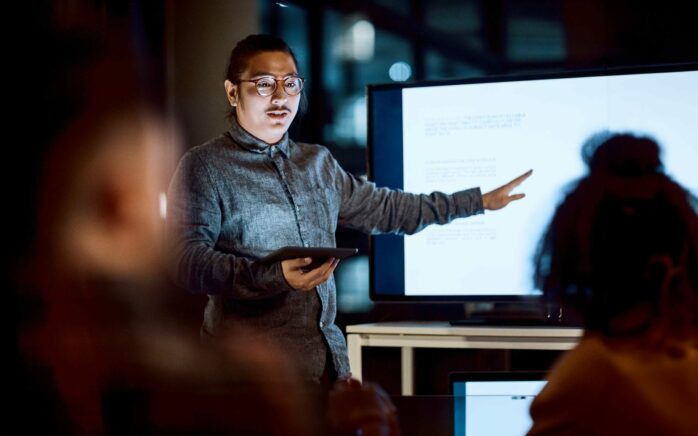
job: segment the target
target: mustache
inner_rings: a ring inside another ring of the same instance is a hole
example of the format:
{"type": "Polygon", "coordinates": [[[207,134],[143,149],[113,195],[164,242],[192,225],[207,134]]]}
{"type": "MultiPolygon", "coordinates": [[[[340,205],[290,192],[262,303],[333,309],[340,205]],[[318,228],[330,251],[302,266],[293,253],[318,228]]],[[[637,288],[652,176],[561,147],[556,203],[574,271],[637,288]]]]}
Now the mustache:
{"type": "Polygon", "coordinates": [[[284,105],[285,106],[274,106],[266,109],[265,112],[274,111],[286,111],[290,113],[292,112],[290,108],[288,106],[284,105]]]}

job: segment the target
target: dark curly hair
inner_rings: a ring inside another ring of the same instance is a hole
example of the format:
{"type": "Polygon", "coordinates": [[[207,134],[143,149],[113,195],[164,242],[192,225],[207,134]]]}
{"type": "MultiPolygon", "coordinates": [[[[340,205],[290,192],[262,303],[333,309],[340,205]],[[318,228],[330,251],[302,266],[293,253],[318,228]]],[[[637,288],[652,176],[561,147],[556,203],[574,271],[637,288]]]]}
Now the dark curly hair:
{"type": "Polygon", "coordinates": [[[583,321],[586,328],[610,334],[610,323],[613,318],[645,302],[657,315],[661,308],[661,298],[667,299],[681,306],[695,326],[698,294],[698,217],[695,197],[664,173],[660,157],[660,147],[654,139],[626,134],[598,134],[587,141],[582,152],[590,173],[579,180],[559,206],[540,242],[534,260],[534,282],[553,306],[559,305],[567,317],[583,321]]]}

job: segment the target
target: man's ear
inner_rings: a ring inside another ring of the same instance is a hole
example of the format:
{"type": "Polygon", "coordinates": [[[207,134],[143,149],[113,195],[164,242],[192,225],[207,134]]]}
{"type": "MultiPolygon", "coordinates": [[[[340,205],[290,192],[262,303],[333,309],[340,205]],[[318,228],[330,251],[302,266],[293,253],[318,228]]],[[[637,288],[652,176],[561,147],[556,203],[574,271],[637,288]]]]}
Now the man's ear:
{"type": "Polygon", "coordinates": [[[237,105],[237,101],[238,93],[237,85],[233,84],[230,80],[224,80],[224,85],[226,92],[227,97],[230,104],[233,107],[237,105]]]}

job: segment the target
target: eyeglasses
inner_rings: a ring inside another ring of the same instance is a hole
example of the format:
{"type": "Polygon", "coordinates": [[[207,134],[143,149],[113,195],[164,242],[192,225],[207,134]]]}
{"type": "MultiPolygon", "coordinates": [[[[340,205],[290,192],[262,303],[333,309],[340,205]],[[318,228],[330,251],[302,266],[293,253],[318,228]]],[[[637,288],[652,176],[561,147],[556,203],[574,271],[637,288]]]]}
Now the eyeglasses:
{"type": "Polygon", "coordinates": [[[254,83],[256,89],[259,95],[264,97],[272,95],[276,90],[278,80],[283,82],[283,88],[286,94],[290,96],[298,95],[303,90],[304,79],[301,77],[291,76],[281,79],[277,79],[271,76],[264,76],[256,79],[246,80],[239,80],[239,82],[249,82],[254,83]]]}

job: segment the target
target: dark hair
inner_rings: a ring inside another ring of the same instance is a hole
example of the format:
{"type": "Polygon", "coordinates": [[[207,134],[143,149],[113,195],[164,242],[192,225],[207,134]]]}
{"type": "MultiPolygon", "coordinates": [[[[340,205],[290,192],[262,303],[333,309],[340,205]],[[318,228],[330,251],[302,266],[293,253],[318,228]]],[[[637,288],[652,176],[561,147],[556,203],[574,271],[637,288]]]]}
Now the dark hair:
{"type": "MultiPolygon", "coordinates": [[[[241,79],[242,75],[247,68],[250,59],[254,56],[261,52],[283,52],[289,54],[292,58],[297,69],[299,69],[297,58],[292,50],[284,40],[273,35],[265,34],[252,34],[238,42],[232,50],[229,57],[225,75],[225,79],[235,84],[241,79]]],[[[298,117],[306,110],[307,102],[305,95],[301,93],[298,117]]],[[[226,116],[230,121],[235,115],[235,107],[230,107],[226,116]]]]}
{"type": "Polygon", "coordinates": [[[549,301],[582,318],[587,328],[608,333],[613,318],[642,303],[648,303],[655,313],[659,311],[660,298],[670,276],[669,291],[674,301],[693,305],[691,316],[696,323],[696,299],[698,295],[698,217],[695,198],[663,172],[659,145],[650,138],[625,134],[609,135],[594,136],[583,146],[583,157],[589,167],[589,174],[581,179],[558,207],[551,223],[540,241],[534,262],[534,282],[545,294],[549,301]]]}

